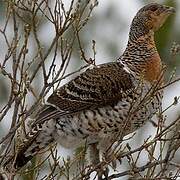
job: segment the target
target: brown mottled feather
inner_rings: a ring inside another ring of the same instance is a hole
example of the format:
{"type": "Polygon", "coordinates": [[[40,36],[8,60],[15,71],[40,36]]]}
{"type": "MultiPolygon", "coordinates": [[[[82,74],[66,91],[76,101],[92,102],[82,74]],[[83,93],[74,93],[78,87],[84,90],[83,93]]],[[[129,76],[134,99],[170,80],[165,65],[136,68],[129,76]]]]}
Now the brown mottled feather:
{"type": "MultiPolygon", "coordinates": [[[[56,108],[49,114],[47,106],[46,105],[45,110],[41,112],[34,124],[41,123],[50,119],[69,114],[75,113],[81,111],[81,110],[92,109],[106,105],[111,105],[117,103],[123,97],[121,96],[129,94],[133,90],[132,75],[125,71],[122,64],[115,62],[112,63],[109,63],[100,65],[91,69],[86,70],[86,71],[56,91],[48,98],[47,102],[58,108],[58,112],[56,108]]],[[[50,105],[49,108],[53,108],[50,105]]]]}

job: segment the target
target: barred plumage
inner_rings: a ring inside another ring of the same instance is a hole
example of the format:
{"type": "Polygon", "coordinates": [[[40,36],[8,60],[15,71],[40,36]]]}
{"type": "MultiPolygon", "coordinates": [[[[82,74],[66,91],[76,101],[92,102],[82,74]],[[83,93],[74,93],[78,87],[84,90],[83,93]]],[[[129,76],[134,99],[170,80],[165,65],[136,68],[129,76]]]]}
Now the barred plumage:
{"type": "Polygon", "coordinates": [[[153,3],[144,7],[138,12],[133,21],[131,26],[127,48],[121,57],[115,62],[99,65],[86,71],[59,89],[50,96],[47,101],[49,105],[45,105],[41,112],[34,122],[28,138],[13,160],[15,161],[15,168],[20,168],[25,164],[35,155],[41,150],[48,146],[52,142],[57,141],[63,146],[70,148],[75,147],[86,141],[89,145],[97,142],[99,150],[104,151],[115,141],[134,131],[140,127],[149,119],[150,119],[161,105],[162,91],[157,91],[158,87],[163,82],[161,60],[156,48],[154,40],[154,33],[164,22],[168,15],[175,11],[173,8],[153,3]]]}

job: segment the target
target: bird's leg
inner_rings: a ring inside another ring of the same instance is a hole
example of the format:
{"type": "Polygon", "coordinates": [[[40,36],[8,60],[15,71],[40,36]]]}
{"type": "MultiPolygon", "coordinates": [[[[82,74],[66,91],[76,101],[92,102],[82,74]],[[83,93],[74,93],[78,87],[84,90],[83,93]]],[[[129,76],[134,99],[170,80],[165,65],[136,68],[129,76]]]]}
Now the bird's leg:
{"type": "MultiPolygon", "coordinates": [[[[89,151],[90,161],[92,163],[93,167],[95,167],[100,164],[100,156],[99,149],[97,147],[97,143],[93,143],[95,144],[91,144],[89,147],[89,151]]],[[[101,180],[102,178],[103,173],[106,178],[108,174],[108,168],[105,168],[105,171],[104,169],[100,167],[97,172],[98,174],[98,180],[101,180]]]]}
{"type": "Polygon", "coordinates": [[[89,147],[89,151],[90,161],[91,162],[93,166],[98,166],[96,165],[100,163],[99,151],[97,147],[97,145],[95,142],[93,145],[92,143],[89,147]]]}

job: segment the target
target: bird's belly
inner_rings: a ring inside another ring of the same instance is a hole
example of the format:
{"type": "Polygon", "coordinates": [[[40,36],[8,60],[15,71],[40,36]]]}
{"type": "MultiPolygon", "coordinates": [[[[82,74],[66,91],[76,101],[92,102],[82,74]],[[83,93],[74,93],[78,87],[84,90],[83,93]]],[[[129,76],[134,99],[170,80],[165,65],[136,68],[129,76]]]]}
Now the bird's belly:
{"type": "Polygon", "coordinates": [[[151,102],[151,103],[140,106],[138,101],[134,104],[132,109],[132,103],[126,99],[122,100],[113,106],[107,106],[100,108],[92,110],[86,110],[73,115],[66,116],[62,117],[58,120],[56,124],[57,134],[60,144],[63,146],[72,148],[77,146],[81,143],[85,141],[88,143],[93,143],[110,137],[114,137],[114,134],[118,134],[122,137],[136,130],[142,126],[148,119],[150,119],[157,110],[160,104],[156,97],[151,102]]]}

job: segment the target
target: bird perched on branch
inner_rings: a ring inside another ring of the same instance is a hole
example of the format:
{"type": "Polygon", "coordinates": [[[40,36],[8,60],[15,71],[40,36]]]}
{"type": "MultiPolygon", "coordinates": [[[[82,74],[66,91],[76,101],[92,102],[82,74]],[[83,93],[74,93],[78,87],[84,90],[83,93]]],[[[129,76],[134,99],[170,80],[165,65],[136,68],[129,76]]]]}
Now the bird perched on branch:
{"type": "MultiPolygon", "coordinates": [[[[18,169],[25,165],[30,159],[53,142],[58,142],[63,146],[67,148],[71,148],[79,146],[85,141],[93,151],[93,149],[102,151],[103,153],[107,151],[115,141],[120,141],[126,135],[136,130],[140,127],[155,114],[161,105],[162,93],[158,88],[163,82],[162,64],[160,57],[157,51],[154,39],[154,32],[158,30],[163,24],[168,16],[175,12],[174,8],[154,3],[145,6],[138,11],[131,24],[128,43],[124,52],[116,62],[108,63],[99,65],[87,70],[63,86],[52,94],[47,100],[48,104],[44,106],[42,110],[36,118],[26,140],[18,150],[12,160],[14,168],[18,169]]],[[[95,163],[96,160],[91,160],[95,163]]]]}

